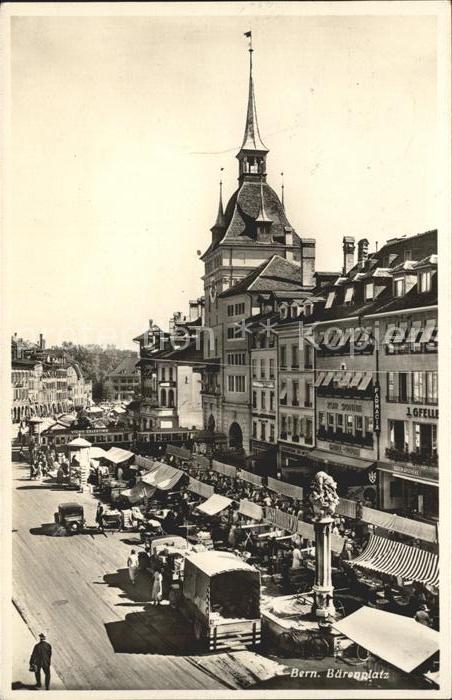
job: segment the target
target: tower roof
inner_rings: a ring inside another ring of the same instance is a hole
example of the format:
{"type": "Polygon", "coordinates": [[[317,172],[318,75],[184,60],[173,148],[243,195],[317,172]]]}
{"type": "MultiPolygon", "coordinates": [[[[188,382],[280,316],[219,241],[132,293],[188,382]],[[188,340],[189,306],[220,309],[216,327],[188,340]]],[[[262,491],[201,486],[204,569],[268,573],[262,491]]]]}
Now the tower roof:
{"type": "Polygon", "coordinates": [[[244,135],[240,151],[250,151],[255,152],[268,153],[268,149],[263,143],[260,134],[258,124],[252,69],[252,57],[253,49],[249,48],[250,58],[249,91],[248,98],[248,102],[244,135]]]}

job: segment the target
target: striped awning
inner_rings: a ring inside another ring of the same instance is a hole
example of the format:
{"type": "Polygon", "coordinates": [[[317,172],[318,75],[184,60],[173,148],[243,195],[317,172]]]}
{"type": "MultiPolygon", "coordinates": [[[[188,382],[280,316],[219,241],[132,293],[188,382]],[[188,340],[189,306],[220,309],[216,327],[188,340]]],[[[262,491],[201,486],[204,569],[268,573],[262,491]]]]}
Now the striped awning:
{"type": "Polygon", "coordinates": [[[422,335],[419,342],[424,343],[428,343],[436,339],[437,331],[437,321],[434,319],[427,320],[425,328],[423,330],[422,335]]]}
{"type": "Polygon", "coordinates": [[[359,391],[365,391],[369,385],[372,380],[372,372],[365,372],[363,377],[360,383],[357,387],[359,391]]]}
{"type": "Polygon", "coordinates": [[[437,555],[402,543],[393,541],[383,537],[372,535],[365,550],[355,559],[349,562],[353,565],[408,580],[430,585],[437,588],[439,584],[439,568],[437,555]]]}
{"type": "Polygon", "coordinates": [[[327,373],[321,371],[317,376],[316,381],[315,379],[314,386],[316,387],[320,386],[323,382],[325,378],[325,374],[327,373]]]}

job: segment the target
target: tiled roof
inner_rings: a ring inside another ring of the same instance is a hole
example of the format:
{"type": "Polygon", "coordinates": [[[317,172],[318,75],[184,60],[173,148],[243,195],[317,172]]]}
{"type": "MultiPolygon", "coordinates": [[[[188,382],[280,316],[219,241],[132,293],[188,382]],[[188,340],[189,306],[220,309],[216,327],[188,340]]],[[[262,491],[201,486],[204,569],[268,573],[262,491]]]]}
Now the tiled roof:
{"type": "Polygon", "coordinates": [[[291,292],[298,295],[302,292],[301,283],[301,275],[300,266],[293,262],[285,259],[278,255],[274,255],[254,270],[232,287],[218,295],[222,298],[233,296],[249,291],[256,292],[282,291],[291,292]]]}
{"type": "MultiPolygon", "coordinates": [[[[261,183],[257,181],[251,181],[245,180],[229,200],[225,212],[225,222],[226,230],[222,240],[216,243],[211,243],[202,258],[221,244],[240,243],[245,243],[268,248],[272,246],[281,247],[285,246],[285,228],[292,228],[277,194],[265,181],[262,186],[263,198],[265,210],[272,223],[270,229],[273,239],[273,243],[260,243],[257,239],[257,233],[256,218],[258,217],[261,205],[261,183]]],[[[300,246],[300,240],[297,234],[293,231],[293,246],[297,248],[300,246]]]]}

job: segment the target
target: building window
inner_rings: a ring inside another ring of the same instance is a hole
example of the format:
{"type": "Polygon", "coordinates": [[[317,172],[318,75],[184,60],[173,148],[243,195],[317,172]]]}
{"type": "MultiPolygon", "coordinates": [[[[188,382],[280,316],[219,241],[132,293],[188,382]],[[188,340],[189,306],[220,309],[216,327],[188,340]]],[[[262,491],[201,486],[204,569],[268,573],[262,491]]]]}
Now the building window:
{"type": "Polygon", "coordinates": [[[344,304],[351,304],[353,299],[353,292],[354,290],[353,286],[350,286],[346,288],[344,298],[344,304]]]}
{"type": "Polygon", "coordinates": [[[161,404],[162,406],[166,406],[166,391],[167,390],[163,389],[161,391],[161,404]]]}
{"type": "Polygon", "coordinates": [[[305,355],[304,353],[305,361],[305,369],[312,369],[313,367],[313,348],[305,342],[305,355]]]}
{"type": "Polygon", "coordinates": [[[336,432],[339,434],[343,434],[343,414],[336,414],[336,432]]]}
{"type": "Polygon", "coordinates": [[[261,440],[264,441],[266,440],[266,426],[264,422],[261,422],[261,440]]]}
{"type": "Polygon", "coordinates": [[[280,395],[280,404],[283,405],[287,405],[287,385],[285,380],[281,380],[280,395]]]}
{"type": "Polygon", "coordinates": [[[281,345],[280,350],[280,361],[281,369],[286,369],[287,367],[287,349],[285,345],[281,345]]]}
{"type": "Polygon", "coordinates": [[[363,428],[363,417],[356,414],[355,419],[355,434],[362,434],[363,428]]]}
{"type": "Polygon", "coordinates": [[[312,407],[312,384],[307,382],[305,384],[305,401],[304,403],[305,407],[312,407]]]}
{"type": "Polygon", "coordinates": [[[298,369],[299,367],[298,347],[295,343],[291,348],[292,352],[292,359],[291,366],[292,364],[292,369],[298,369]]]}
{"type": "Polygon", "coordinates": [[[416,371],[412,373],[412,398],[413,402],[420,403],[424,403],[425,397],[424,372],[420,371],[416,371]]]}
{"type": "Polygon", "coordinates": [[[305,438],[305,442],[308,444],[312,444],[313,440],[313,435],[312,420],[308,418],[306,420],[306,430],[304,438],[305,438]]]}
{"type": "Polygon", "coordinates": [[[287,437],[287,419],[285,415],[282,415],[281,418],[281,432],[280,436],[283,440],[284,439],[287,437]]]}
{"type": "Polygon", "coordinates": [[[414,439],[414,446],[415,452],[423,458],[426,459],[437,456],[437,426],[433,424],[423,423],[413,423],[414,439]]]}
{"type": "Polygon", "coordinates": [[[396,391],[396,387],[395,383],[396,373],[394,372],[387,372],[387,401],[396,401],[398,397],[396,391]]]}
{"type": "Polygon", "coordinates": [[[326,426],[326,414],[323,412],[319,412],[318,414],[319,426],[325,428],[326,426]]]}
{"type": "Polygon", "coordinates": [[[265,391],[262,391],[261,394],[261,408],[262,410],[266,410],[266,395],[265,391]]]}
{"type": "Polygon", "coordinates": [[[261,379],[265,379],[266,374],[265,369],[265,360],[266,359],[262,358],[260,360],[260,377],[261,379]]]}
{"type": "Polygon", "coordinates": [[[325,305],[325,309],[331,308],[333,304],[335,296],[335,292],[333,291],[331,292],[329,292],[325,305]]]}
{"type": "Polygon", "coordinates": [[[438,371],[426,371],[426,395],[427,403],[432,404],[438,404],[438,371]]]}
{"type": "Polygon", "coordinates": [[[227,329],[227,339],[234,339],[236,336],[236,328],[233,326],[229,326],[227,329]]]}
{"type": "Polygon", "coordinates": [[[432,276],[431,271],[422,271],[419,276],[419,292],[423,293],[431,291],[432,285],[432,276]]]}
{"type": "Polygon", "coordinates": [[[292,385],[292,405],[297,406],[299,405],[299,384],[298,380],[293,380],[292,385]]]}
{"type": "Polygon", "coordinates": [[[234,315],[234,305],[232,304],[227,306],[227,315],[230,317],[234,315]]]}
{"type": "MultiPolygon", "coordinates": [[[[172,382],[173,380],[173,369],[171,366],[169,369],[169,381],[172,382]]],[[[131,381],[133,381],[132,379],[131,381]]]]}
{"type": "Polygon", "coordinates": [[[245,304],[244,302],[242,303],[235,304],[235,315],[243,315],[245,312],[245,304]]]}
{"type": "Polygon", "coordinates": [[[274,358],[270,358],[269,363],[269,377],[270,379],[274,379],[275,375],[275,362],[274,358]]]}
{"type": "Polygon", "coordinates": [[[405,250],[404,253],[404,262],[412,260],[412,251],[410,250],[405,250]]]}
{"type": "Polygon", "coordinates": [[[255,359],[253,359],[251,364],[252,366],[252,378],[256,379],[257,377],[257,360],[255,359]]]}
{"type": "Polygon", "coordinates": [[[170,407],[174,407],[174,392],[171,388],[168,392],[168,406],[170,407]]]}
{"type": "Polygon", "coordinates": [[[299,420],[297,416],[294,416],[293,419],[293,440],[296,440],[296,442],[299,438],[299,420]]]}
{"type": "Polygon", "coordinates": [[[253,438],[257,439],[257,422],[255,421],[253,421],[252,428],[252,434],[253,438]]]}
{"type": "Polygon", "coordinates": [[[354,420],[353,415],[346,414],[346,434],[352,435],[353,433],[353,428],[354,420]]]}
{"type": "Polygon", "coordinates": [[[165,367],[162,367],[161,372],[161,381],[166,381],[166,371],[165,367]]]}
{"type": "Polygon", "coordinates": [[[394,296],[396,297],[400,297],[404,295],[405,291],[405,283],[404,285],[405,280],[403,278],[399,278],[394,280],[394,296]]]}
{"type": "Polygon", "coordinates": [[[274,393],[272,390],[270,393],[270,402],[269,409],[272,413],[274,410],[274,393]]]}
{"type": "Polygon", "coordinates": [[[327,413],[327,419],[328,429],[334,431],[335,419],[335,418],[333,413],[327,413]]]}
{"type": "Polygon", "coordinates": [[[391,449],[404,453],[408,452],[408,434],[406,428],[405,421],[399,420],[388,420],[389,434],[389,441],[391,449]]]}
{"type": "Polygon", "coordinates": [[[365,284],[365,300],[368,301],[373,299],[374,293],[374,286],[372,282],[365,284]]]}
{"type": "Polygon", "coordinates": [[[269,440],[270,442],[274,442],[275,440],[275,428],[273,423],[271,423],[270,426],[270,431],[269,440]]]}

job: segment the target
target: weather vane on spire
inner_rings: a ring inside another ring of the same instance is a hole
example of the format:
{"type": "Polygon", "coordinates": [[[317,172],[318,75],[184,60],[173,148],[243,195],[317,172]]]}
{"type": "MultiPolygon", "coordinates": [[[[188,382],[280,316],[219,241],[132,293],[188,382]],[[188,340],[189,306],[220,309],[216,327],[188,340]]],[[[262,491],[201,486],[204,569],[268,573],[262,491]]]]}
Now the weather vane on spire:
{"type": "Polygon", "coordinates": [[[248,38],[249,42],[250,63],[250,74],[252,70],[252,55],[253,51],[252,44],[252,32],[251,30],[244,33],[244,36],[248,38]]]}

